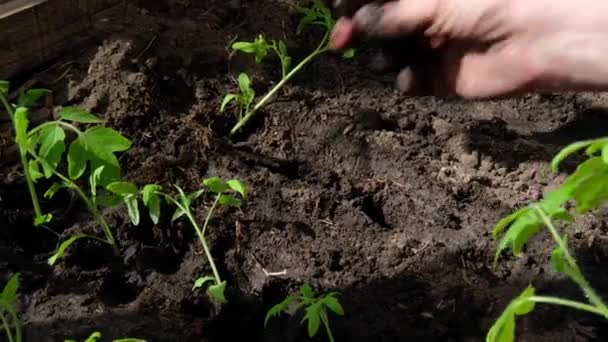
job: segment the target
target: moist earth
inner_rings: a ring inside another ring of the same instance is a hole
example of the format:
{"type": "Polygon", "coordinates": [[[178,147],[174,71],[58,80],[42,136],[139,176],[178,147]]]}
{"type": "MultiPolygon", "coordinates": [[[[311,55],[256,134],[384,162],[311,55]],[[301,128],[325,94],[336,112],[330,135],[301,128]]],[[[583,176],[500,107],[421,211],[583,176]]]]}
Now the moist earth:
{"type": "MultiPolygon", "coordinates": [[[[342,60],[338,54],[326,54],[306,67],[232,142],[226,136],[236,121],[232,113],[218,111],[223,94],[236,90],[235,77],[242,71],[250,72],[256,92],[261,95],[281,77],[277,60],[258,65],[248,56],[230,54],[229,45],[235,39],[251,40],[260,33],[285,40],[294,59],[300,59],[317,44],[321,30],[295,35],[298,15],[287,1],[174,1],[125,3],[96,21],[87,44],[70,50],[63,57],[15,80],[12,84],[50,88],[54,94],[33,116],[40,122],[53,116],[55,106],[79,105],[106,118],[106,123],[134,141],[132,149],[120,157],[125,178],[140,185],[152,182],[194,190],[205,177],[239,178],[252,190],[242,209],[219,210],[210,224],[209,239],[219,270],[228,282],[228,304],[218,308],[201,290],[192,290],[193,280],[211,271],[188,222],[170,222],[170,211],[155,225],[146,218],[139,226],[132,226],[123,208],[104,212],[120,241],[121,257],[96,242],[79,242],[59,265],[51,268],[45,262],[60,240],[75,231],[98,231],[81,202],[66,193],[42,206],[55,212],[55,220],[48,229],[34,228],[27,189],[14,155],[7,121],[1,122],[0,265],[2,283],[14,271],[23,275],[20,302],[26,341],[82,340],[93,331],[101,331],[105,339],[134,337],[157,341],[309,341],[299,313],[274,320],[264,329],[265,311],[308,281],[320,292],[339,291],[346,315],[330,317],[336,341],[483,341],[489,327],[509,301],[531,283],[542,293],[584,300],[577,287],[553,272],[547,260],[553,243],[548,235],[539,234],[520,259],[507,255],[495,269],[492,264],[496,244],[491,235],[492,226],[504,215],[541,197],[575,167],[577,160],[568,161],[560,174],[551,173],[549,161],[567,143],[608,134],[607,95],[575,93],[529,95],[514,99],[479,101],[401,96],[394,88],[394,75],[373,72],[374,49],[361,48],[353,60],[342,60]]],[[[555,307],[539,306],[531,315],[517,320],[517,341],[605,341],[608,337],[608,323],[598,317],[555,307]]],[[[587,277],[603,296],[608,289],[608,275],[601,266],[608,260],[608,228],[603,211],[585,216],[567,228],[571,245],[587,277]]],[[[205,197],[195,207],[196,216],[203,219],[212,199],[205,197]]],[[[323,333],[313,340],[327,340],[323,333]]]]}

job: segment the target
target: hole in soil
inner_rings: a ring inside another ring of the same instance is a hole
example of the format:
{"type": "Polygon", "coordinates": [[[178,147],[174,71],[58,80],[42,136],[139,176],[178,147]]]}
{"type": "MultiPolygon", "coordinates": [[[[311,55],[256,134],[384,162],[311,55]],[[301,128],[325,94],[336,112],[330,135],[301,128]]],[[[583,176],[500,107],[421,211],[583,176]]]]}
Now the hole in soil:
{"type": "Polygon", "coordinates": [[[140,252],[137,257],[138,268],[143,270],[152,269],[163,274],[173,274],[177,272],[182,261],[180,256],[169,252],[168,250],[154,247],[144,247],[140,252]]]}
{"type": "Polygon", "coordinates": [[[76,266],[81,268],[84,270],[95,270],[106,267],[110,263],[114,256],[112,249],[109,245],[90,239],[81,239],[71,246],[71,255],[65,256],[65,263],[69,266],[76,266]]]}
{"type": "Polygon", "coordinates": [[[100,296],[103,303],[109,306],[118,306],[123,304],[127,304],[135,300],[139,291],[136,286],[127,282],[126,278],[116,275],[118,276],[112,276],[106,280],[102,286],[100,296]]]}
{"type": "Polygon", "coordinates": [[[367,196],[363,198],[361,206],[361,210],[371,219],[382,227],[385,228],[391,228],[386,222],[385,216],[381,205],[375,202],[371,196],[367,196]]]}

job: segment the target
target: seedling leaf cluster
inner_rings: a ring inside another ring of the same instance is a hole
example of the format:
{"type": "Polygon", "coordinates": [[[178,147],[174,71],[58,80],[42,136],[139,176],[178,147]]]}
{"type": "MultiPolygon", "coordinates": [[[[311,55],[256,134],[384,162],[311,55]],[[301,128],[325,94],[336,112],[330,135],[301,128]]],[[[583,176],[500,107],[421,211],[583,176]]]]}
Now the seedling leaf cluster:
{"type": "Polygon", "coordinates": [[[555,223],[573,223],[575,218],[574,214],[584,214],[599,207],[608,200],[608,137],[578,142],[568,145],[553,158],[551,165],[553,172],[557,172],[562,162],[570,156],[580,151],[584,151],[587,159],[577,166],[576,170],[556,189],[547,194],[543,199],[518,210],[502,219],[494,226],[493,237],[499,240],[494,262],[496,264],[504,252],[508,249],[516,256],[520,256],[532,237],[539,233],[545,227],[555,242],[555,246],[550,255],[550,263],[554,271],[564,275],[578,285],[589,302],[580,302],[561,298],[535,295],[535,290],[531,285],[519,296],[511,302],[494,324],[486,336],[487,342],[514,342],[515,330],[515,317],[530,313],[537,303],[543,303],[564,306],[592,313],[608,319],[608,308],[602,299],[588,282],[581,271],[568,246],[568,234],[557,227],[555,223]],[[574,210],[565,209],[570,202],[574,205],[574,210]]]}

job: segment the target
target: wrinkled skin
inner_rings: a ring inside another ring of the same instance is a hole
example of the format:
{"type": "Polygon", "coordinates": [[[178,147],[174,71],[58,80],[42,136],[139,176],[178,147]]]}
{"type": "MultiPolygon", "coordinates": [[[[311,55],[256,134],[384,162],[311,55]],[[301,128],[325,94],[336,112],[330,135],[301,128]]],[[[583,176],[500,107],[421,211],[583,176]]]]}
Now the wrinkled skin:
{"type": "Polygon", "coordinates": [[[436,95],[454,95],[467,98],[483,98],[515,95],[531,91],[604,91],[608,89],[608,63],[605,57],[608,53],[608,3],[604,0],[406,0],[384,1],[380,4],[358,0],[341,0],[335,4],[337,15],[341,15],[332,34],[332,47],[340,49],[352,44],[379,45],[398,70],[397,85],[403,91],[417,93],[429,91],[436,95]]]}

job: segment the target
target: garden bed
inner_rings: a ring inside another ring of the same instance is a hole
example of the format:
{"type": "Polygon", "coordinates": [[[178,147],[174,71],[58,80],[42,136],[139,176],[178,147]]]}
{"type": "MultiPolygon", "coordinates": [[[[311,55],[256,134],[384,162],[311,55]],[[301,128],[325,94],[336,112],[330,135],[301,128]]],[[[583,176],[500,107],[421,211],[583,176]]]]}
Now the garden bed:
{"type": "MultiPolygon", "coordinates": [[[[211,272],[194,233],[186,222],[163,219],[156,226],[147,218],[134,227],[123,208],[106,212],[120,244],[121,257],[115,257],[107,246],[85,241],[78,243],[55,268],[46,263],[60,239],[48,230],[33,227],[28,191],[16,159],[11,159],[8,125],[1,126],[2,165],[0,169],[0,267],[3,282],[14,271],[23,275],[19,307],[25,322],[25,341],[63,341],[66,337],[82,340],[93,331],[102,331],[104,338],[137,337],[151,341],[307,341],[306,329],[298,326],[299,318],[275,320],[264,330],[265,311],[308,281],[319,291],[340,291],[344,317],[330,317],[336,341],[480,341],[507,303],[532,282],[539,292],[580,298],[579,290],[552,271],[547,260],[553,241],[541,234],[522,258],[509,258],[493,269],[495,246],[490,229],[502,216],[536,199],[564,177],[550,173],[550,158],[569,142],[608,135],[607,96],[590,94],[531,95],[516,99],[472,102],[424,97],[405,97],[393,91],[394,74],[381,75],[369,68],[374,51],[359,50],[353,60],[327,54],[312,62],[229,143],[226,137],[236,120],[232,114],[218,111],[223,95],[234,90],[237,73],[248,70],[260,94],[281,76],[275,62],[257,66],[249,55],[231,56],[229,47],[234,38],[251,40],[260,33],[285,40],[296,61],[307,55],[319,40],[317,31],[295,35],[299,16],[282,1],[172,1],[128,6],[98,22],[92,32],[93,42],[83,51],[72,51],[33,73],[12,82],[50,88],[54,95],[36,114],[40,121],[51,117],[53,106],[78,105],[102,116],[108,125],[133,140],[133,149],[120,156],[125,178],[140,185],[155,183],[195,190],[205,177],[239,178],[252,191],[240,210],[223,210],[210,222],[209,239],[218,267],[228,282],[228,304],[218,307],[200,290],[192,290],[193,280],[211,272]]],[[[518,341],[605,341],[608,337],[608,324],[598,318],[564,309],[542,306],[518,323],[518,341]]],[[[591,283],[604,295],[608,289],[608,275],[602,267],[608,259],[608,226],[601,215],[588,215],[571,227],[570,243],[591,283]]],[[[65,193],[52,201],[42,200],[42,207],[54,208],[55,220],[48,227],[65,238],[73,232],[96,228],[81,202],[65,193]]],[[[194,210],[201,220],[210,204],[207,197],[194,210]]]]}

